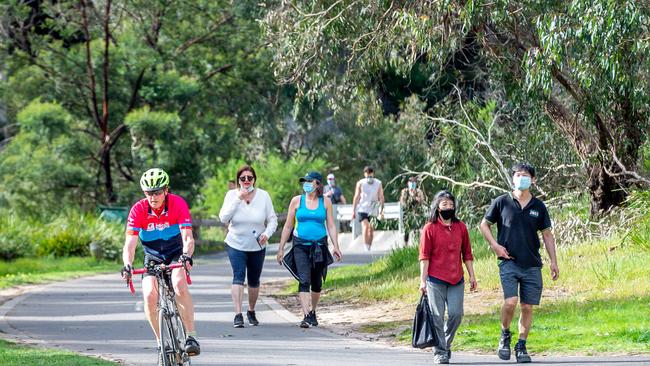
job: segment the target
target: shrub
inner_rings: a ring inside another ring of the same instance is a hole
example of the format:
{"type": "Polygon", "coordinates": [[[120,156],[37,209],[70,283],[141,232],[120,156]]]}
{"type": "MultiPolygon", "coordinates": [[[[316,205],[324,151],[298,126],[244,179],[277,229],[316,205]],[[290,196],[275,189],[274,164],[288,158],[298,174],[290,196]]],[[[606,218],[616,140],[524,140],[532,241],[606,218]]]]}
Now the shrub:
{"type": "Polygon", "coordinates": [[[7,212],[0,214],[0,259],[5,260],[10,260],[26,256],[32,255],[34,250],[33,244],[29,239],[29,230],[25,228],[28,227],[30,223],[21,222],[7,212]]]}
{"type": "Polygon", "coordinates": [[[99,243],[104,251],[104,258],[111,260],[116,260],[121,257],[124,229],[122,224],[103,221],[91,214],[80,213],[74,210],[65,210],[64,212],[54,215],[44,215],[40,217],[20,217],[13,212],[7,211],[0,212],[0,259],[9,260],[33,255],[61,257],[66,256],[87,256],[89,252],[89,243],[94,242],[99,243]]]}

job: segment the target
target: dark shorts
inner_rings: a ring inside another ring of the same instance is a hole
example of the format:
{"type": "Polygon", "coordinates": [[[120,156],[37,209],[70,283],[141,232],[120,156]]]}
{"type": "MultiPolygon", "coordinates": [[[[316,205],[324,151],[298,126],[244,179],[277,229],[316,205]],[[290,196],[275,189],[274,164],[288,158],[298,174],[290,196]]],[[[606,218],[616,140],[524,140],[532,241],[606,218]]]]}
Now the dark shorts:
{"type": "MultiPolygon", "coordinates": [[[[154,255],[145,253],[144,259],[143,263],[145,268],[147,267],[148,263],[153,262],[154,265],[161,264],[163,263],[167,265],[177,262],[182,254],[182,248],[176,252],[167,255],[164,259],[154,255]]],[[[153,276],[153,275],[146,272],[145,272],[142,277],[153,276]]]]}
{"type": "Polygon", "coordinates": [[[358,218],[360,222],[366,220],[370,221],[370,218],[373,216],[369,213],[361,212],[358,212],[358,218]]]}
{"type": "Polygon", "coordinates": [[[258,251],[242,251],[226,245],[229,258],[233,273],[233,277],[232,284],[237,285],[244,285],[247,276],[248,288],[258,288],[260,285],[260,279],[266,253],[266,248],[258,251]]]}
{"type": "Polygon", "coordinates": [[[541,267],[532,267],[524,269],[516,264],[511,260],[502,260],[499,264],[499,270],[501,283],[505,299],[519,296],[521,303],[532,305],[539,305],[540,303],[543,286],[542,278],[541,267]]]}

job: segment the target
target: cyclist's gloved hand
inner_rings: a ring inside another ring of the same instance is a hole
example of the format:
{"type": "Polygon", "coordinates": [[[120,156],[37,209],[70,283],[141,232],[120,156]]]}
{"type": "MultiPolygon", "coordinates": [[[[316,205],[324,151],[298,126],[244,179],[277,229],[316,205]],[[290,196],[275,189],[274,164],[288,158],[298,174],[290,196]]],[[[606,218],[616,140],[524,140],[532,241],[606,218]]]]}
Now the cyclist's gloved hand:
{"type": "Polygon", "coordinates": [[[129,264],[128,264],[122,268],[121,271],[122,278],[125,280],[129,280],[131,278],[132,274],[132,266],[129,264]]]}
{"type": "Polygon", "coordinates": [[[190,267],[193,266],[193,261],[192,257],[185,254],[184,254],[180,256],[179,261],[180,262],[184,264],[186,266],[189,264],[190,267]]]}

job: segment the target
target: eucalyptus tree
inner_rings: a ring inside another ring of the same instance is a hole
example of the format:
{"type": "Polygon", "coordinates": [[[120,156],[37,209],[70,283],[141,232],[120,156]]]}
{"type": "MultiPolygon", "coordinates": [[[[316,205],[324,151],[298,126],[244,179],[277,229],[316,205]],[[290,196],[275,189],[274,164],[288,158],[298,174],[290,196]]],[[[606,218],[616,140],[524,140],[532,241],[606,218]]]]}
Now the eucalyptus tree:
{"type": "MultiPolygon", "coordinates": [[[[90,151],[73,159],[95,179],[84,183],[85,192],[94,192],[96,202],[127,202],[132,199],[140,171],[151,165],[163,166],[171,173],[174,188],[192,196],[201,188],[204,174],[212,170],[210,166],[244,150],[246,144],[261,133],[244,133],[261,129],[273,135],[273,117],[278,109],[284,108],[283,95],[274,82],[269,66],[269,57],[263,45],[255,19],[262,16],[264,10],[252,2],[193,0],[80,0],[46,1],[7,0],[0,5],[0,61],[7,79],[0,88],[10,122],[15,121],[19,113],[35,100],[66,111],[74,123],[69,133],[85,134],[90,151]]],[[[0,152],[0,159],[9,159],[9,153],[28,150],[15,148],[0,152]]]]}
{"type": "MultiPolygon", "coordinates": [[[[435,86],[448,75],[449,66],[460,59],[471,60],[473,74],[483,81],[484,95],[493,96],[497,85],[503,100],[527,108],[525,117],[533,121],[548,119],[565,137],[579,158],[586,177],[591,199],[591,213],[596,214],[624,201],[629,187],[650,182],[638,173],[639,151],[649,138],[650,66],[650,8],[645,1],[577,0],[530,0],[526,1],[504,0],[378,1],[342,0],[319,1],[305,0],[286,0],[273,3],[274,7],[265,19],[264,25],[275,54],[274,60],[278,78],[283,82],[296,84],[300,95],[314,100],[336,96],[338,101],[359,99],[387,69],[408,78],[414,67],[427,66],[431,86],[435,86]]],[[[465,97],[472,92],[466,79],[458,81],[465,97]]],[[[527,134],[536,135],[535,124],[527,134]]]]}

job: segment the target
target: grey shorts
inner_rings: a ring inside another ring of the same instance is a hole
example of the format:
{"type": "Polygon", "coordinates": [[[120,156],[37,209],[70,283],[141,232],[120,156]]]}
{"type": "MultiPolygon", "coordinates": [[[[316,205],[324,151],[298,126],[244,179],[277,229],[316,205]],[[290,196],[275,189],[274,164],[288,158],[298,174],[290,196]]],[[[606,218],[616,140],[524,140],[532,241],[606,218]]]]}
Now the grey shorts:
{"type": "Polygon", "coordinates": [[[499,270],[501,283],[505,299],[519,296],[521,303],[532,305],[539,305],[540,303],[543,286],[542,278],[541,267],[532,267],[525,269],[517,265],[511,260],[502,260],[499,264],[499,270]]]}

